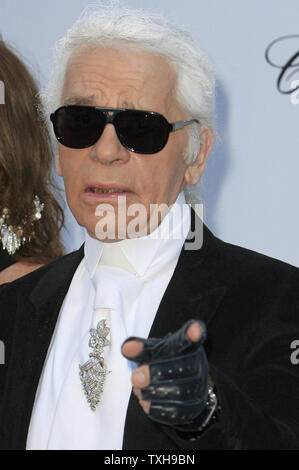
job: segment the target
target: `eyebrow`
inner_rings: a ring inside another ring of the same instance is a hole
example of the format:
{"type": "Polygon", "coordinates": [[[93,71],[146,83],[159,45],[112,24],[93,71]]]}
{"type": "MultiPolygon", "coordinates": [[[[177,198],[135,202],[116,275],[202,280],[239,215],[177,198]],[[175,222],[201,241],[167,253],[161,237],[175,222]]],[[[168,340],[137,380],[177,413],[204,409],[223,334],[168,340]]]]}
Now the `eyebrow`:
{"type": "Polygon", "coordinates": [[[64,105],[69,105],[73,104],[80,105],[89,105],[93,104],[94,96],[84,97],[80,97],[73,95],[71,95],[64,100],[64,105]]]}
{"type": "MultiPolygon", "coordinates": [[[[74,95],[69,95],[64,101],[63,105],[87,105],[93,106],[94,104],[94,95],[92,95],[88,97],[82,97],[74,95]]],[[[125,109],[136,109],[136,106],[132,103],[124,102],[121,108],[125,109]]]]}

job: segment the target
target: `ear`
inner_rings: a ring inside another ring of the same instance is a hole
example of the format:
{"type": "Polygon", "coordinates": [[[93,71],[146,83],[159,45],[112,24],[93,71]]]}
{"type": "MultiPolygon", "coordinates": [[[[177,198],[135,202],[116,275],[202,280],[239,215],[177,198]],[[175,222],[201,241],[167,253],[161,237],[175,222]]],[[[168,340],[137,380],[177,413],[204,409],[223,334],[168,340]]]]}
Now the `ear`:
{"type": "Polygon", "coordinates": [[[56,145],[55,159],[56,169],[56,173],[60,176],[62,176],[62,173],[60,161],[60,156],[58,146],[56,145]]]}
{"type": "Polygon", "coordinates": [[[201,134],[200,151],[195,161],[189,165],[185,173],[185,183],[190,185],[194,185],[198,183],[203,173],[207,160],[209,154],[212,148],[213,144],[213,134],[212,130],[205,127],[201,130],[201,134]]]}

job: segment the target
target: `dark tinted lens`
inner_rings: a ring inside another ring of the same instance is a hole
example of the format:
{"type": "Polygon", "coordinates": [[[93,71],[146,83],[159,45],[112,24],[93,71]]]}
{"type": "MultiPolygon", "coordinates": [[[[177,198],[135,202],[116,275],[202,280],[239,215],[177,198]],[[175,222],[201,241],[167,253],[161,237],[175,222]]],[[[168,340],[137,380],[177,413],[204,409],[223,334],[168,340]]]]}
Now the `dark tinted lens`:
{"type": "Polygon", "coordinates": [[[141,111],[129,110],[128,111],[120,112],[115,118],[115,124],[120,142],[129,149],[138,153],[145,154],[151,154],[159,152],[166,144],[168,139],[170,129],[167,121],[162,115],[149,113],[141,111]]]}
{"type": "Polygon", "coordinates": [[[62,145],[72,148],[78,148],[76,149],[85,148],[94,145],[101,135],[105,125],[105,118],[103,114],[97,112],[93,107],[75,106],[67,106],[61,108],[55,113],[54,130],[56,137],[62,145]]]}

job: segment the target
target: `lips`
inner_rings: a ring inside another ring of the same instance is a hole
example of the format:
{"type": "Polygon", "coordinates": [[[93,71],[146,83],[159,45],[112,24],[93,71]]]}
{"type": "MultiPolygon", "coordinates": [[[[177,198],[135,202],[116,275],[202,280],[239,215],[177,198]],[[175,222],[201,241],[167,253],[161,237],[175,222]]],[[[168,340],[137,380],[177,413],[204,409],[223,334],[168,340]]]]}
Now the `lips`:
{"type": "Polygon", "coordinates": [[[133,192],[130,189],[126,187],[120,186],[117,184],[111,184],[107,185],[107,184],[92,183],[87,185],[86,186],[84,192],[87,196],[94,197],[116,197],[122,195],[126,195],[133,192]]]}
{"type": "Polygon", "coordinates": [[[85,191],[88,191],[100,193],[123,192],[131,192],[129,188],[117,184],[107,184],[95,183],[91,183],[87,185],[86,186],[85,191]]]}
{"type": "Polygon", "coordinates": [[[109,189],[94,187],[88,187],[86,191],[89,192],[100,194],[105,194],[118,193],[122,193],[126,192],[126,191],[119,188],[113,188],[109,189]]]}

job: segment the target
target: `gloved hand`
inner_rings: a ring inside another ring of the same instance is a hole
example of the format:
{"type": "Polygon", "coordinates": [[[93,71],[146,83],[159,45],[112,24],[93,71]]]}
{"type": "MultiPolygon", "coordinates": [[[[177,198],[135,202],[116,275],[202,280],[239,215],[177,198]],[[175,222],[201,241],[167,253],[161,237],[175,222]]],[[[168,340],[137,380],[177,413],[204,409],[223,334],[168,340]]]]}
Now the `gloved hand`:
{"type": "Polygon", "coordinates": [[[193,432],[200,430],[201,426],[207,415],[206,404],[208,398],[209,376],[209,366],[203,346],[206,336],[206,328],[203,322],[191,320],[184,325],[180,330],[161,339],[152,338],[146,339],[130,337],[123,343],[122,352],[124,356],[141,365],[132,373],[133,390],[146,414],[153,420],[170,426],[180,431],[193,432]]]}

